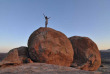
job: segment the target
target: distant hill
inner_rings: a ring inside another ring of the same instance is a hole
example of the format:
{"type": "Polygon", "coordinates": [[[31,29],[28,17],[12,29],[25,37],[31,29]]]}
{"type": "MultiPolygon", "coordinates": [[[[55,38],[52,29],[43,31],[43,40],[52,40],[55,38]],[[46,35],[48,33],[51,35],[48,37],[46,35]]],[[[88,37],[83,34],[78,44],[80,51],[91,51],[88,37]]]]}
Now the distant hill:
{"type": "Polygon", "coordinates": [[[6,53],[0,53],[0,61],[4,58],[6,58],[4,57],[8,54],[6,53]]]}
{"type": "Polygon", "coordinates": [[[100,50],[101,57],[101,61],[102,63],[106,63],[110,64],[110,49],[106,49],[108,50],[100,50]]]}
{"type": "Polygon", "coordinates": [[[109,52],[110,52],[110,49],[106,50],[109,52]]]}
{"type": "Polygon", "coordinates": [[[101,58],[108,59],[106,58],[110,59],[110,52],[106,52],[100,51],[101,55],[101,58]]]}
{"type": "Polygon", "coordinates": [[[108,50],[99,50],[102,52],[110,52],[110,49],[106,49],[108,50]]]}
{"type": "Polygon", "coordinates": [[[106,60],[106,58],[110,59],[110,49],[106,49],[108,50],[100,50],[101,56],[101,58],[105,58],[106,60]]]}

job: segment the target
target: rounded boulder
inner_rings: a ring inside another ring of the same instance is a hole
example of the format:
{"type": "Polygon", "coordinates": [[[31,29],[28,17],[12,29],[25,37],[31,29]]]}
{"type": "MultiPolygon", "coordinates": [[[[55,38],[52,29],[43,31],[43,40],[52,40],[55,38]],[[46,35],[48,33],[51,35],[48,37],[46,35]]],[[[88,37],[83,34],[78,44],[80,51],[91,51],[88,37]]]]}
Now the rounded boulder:
{"type": "Polygon", "coordinates": [[[30,58],[35,62],[45,63],[58,65],[65,66],[70,66],[72,64],[73,58],[73,53],[74,55],[73,49],[71,43],[67,37],[62,33],[53,29],[49,28],[44,28],[42,27],[33,32],[29,38],[28,43],[28,50],[30,58]]]}
{"type": "Polygon", "coordinates": [[[101,58],[100,53],[97,46],[92,40],[87,37],[73,36],[74,37],[70,37],[69,40],[71,41],[74,51],[74,57],[73,66],[80,69],[85,70],[93,71],[98,69],[100,67],[101,63],[101,58]]]}

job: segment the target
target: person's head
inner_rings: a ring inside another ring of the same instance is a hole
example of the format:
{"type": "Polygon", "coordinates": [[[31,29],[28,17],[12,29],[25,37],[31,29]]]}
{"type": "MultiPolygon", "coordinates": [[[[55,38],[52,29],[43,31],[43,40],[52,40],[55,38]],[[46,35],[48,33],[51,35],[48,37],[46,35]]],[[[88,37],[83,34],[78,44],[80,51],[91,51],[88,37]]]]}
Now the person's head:
{"type": "Polygon", "coordinates": [[[47,19],[47,15],[45,18],[47,19]]]}

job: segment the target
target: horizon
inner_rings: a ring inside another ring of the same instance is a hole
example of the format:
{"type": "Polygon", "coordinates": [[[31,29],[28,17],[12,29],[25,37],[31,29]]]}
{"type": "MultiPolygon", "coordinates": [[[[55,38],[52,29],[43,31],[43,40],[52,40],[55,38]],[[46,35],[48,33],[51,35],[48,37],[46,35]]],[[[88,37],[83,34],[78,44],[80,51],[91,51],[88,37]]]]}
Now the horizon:
{"type": "Polygon", "coordinates": [[[110,0],[90,0],[92,1],[85,0],[81,1],[83,0],[53,0],[55,1],[49,0],[45,0],[47,1],[42,0],[38,1],[40,0],[0,0],[0,41],[0,53],[3,52],[7,52],[12,49],[15,48],[22,46],[27,46],[27,42],[29,37],[33,31],[41,27],[44,27],[45,25],[45,19],[43,15],[44,14],[49,17],[51,17],[47,26],[63,33],[68,37],[75,36],[83,36],[88,37],[97,44],[97,45],[100,51],[101,50],[110,49],[110,26],[110,20],[109,22],[110,16],[110,0]]]}

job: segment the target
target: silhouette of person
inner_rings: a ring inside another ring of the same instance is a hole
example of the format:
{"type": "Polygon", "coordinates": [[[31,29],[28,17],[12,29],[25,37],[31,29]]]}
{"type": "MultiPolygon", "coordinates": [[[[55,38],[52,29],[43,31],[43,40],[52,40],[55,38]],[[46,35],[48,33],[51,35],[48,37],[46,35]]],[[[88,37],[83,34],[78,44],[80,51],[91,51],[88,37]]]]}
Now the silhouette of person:
{"type": "Polygon", "coordinates": [[[43,14],[45,18],[45,26],[47,29],[48,20],[50,17],[49,18],[43,14]]]}

